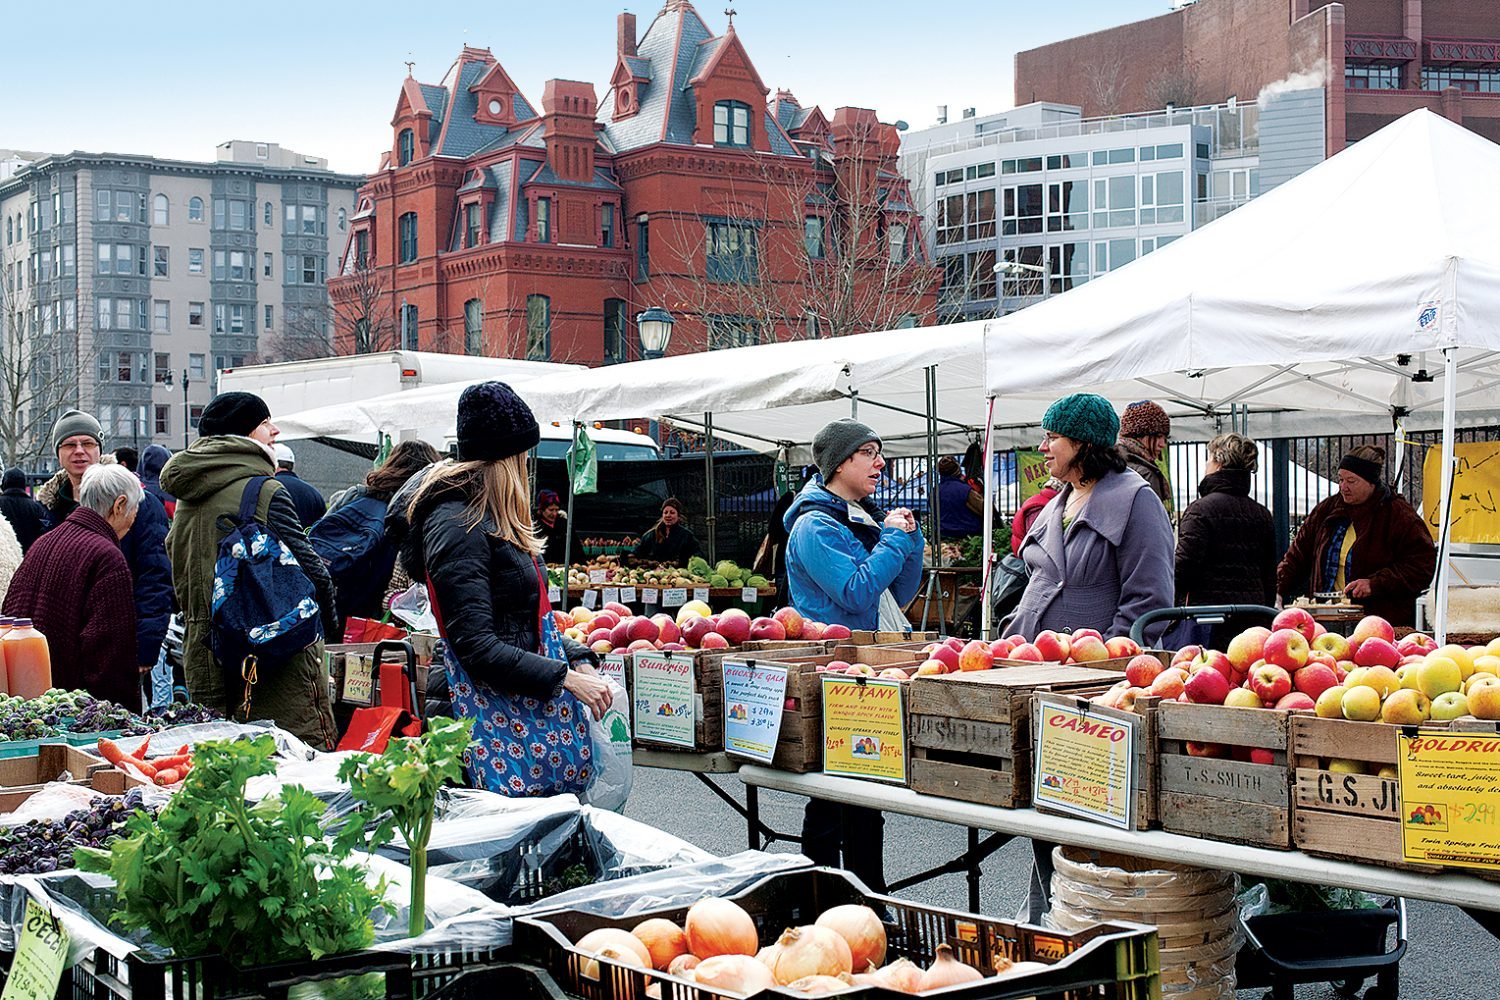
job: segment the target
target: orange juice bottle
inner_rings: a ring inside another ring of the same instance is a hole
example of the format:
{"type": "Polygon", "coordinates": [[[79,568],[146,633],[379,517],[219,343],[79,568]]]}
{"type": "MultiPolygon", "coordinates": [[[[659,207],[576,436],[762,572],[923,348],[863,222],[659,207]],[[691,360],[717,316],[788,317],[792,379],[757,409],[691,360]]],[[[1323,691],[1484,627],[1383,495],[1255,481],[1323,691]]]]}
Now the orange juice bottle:
{"type": "Polygon", "coordinates": [[[49,649],[45,636],[34,628],[30,619],[20,618],[14,620],[13,627],[0,641],[8,677],[10,693],[21,697],[36,698],[52,687],[52,678],[49,649]]]}
{"type": "Polygon", "coordinates": [[[0,616],[0,694],[10,694],[8,674],[3,655],[3,636],[13,628],[13,619],[8,616],[0,616]]]}

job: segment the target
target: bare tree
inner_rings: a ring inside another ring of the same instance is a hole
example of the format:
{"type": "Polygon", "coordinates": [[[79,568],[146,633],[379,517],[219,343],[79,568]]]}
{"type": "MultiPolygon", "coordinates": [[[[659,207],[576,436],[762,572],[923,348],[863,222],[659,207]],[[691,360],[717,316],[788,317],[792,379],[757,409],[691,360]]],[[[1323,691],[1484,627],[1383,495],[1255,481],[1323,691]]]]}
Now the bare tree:
{"type": "Polygon", "coordinates": [[[1091,63],[1085,71],[1084,80],[1084,96],[1087,103],[1085,114],[1111,115],[1120,113],[1125,93],[1125,59],[1117,53],[1091,63]]]}
{"type": "Polygon", "coordinates": [[[328,288],[332,341],[350,347],[355,354],[372,353],[400,348],[399,333],[392,309],[391,292],[385,276],[368,257],[360,257],[351,247],[340,282],[328,288]]]}
{"type": "Polygon", "coordinates": [[[333,308],[326,303],[287,305],[283,310],[282,328],[278,334],[265,338],[258,359],[260,364],[313,359],[333,356],[335,352],[331,329],[333,308]]]}
{"type": "Polygon", "coordinates": [[[48,453],[46,435],[53,420],[65,406],[76,404],[79,391],[76,359],[80,353],[76,332],[78,326],[77,307],[43,301],[28,271],[28,261],[20,244],[17,250],[0,255],[0,344],[0,436],[6,466],[31,464],[48,453]]]}
{"type": "Polygon", "coordinates": [[[1165,108],[1169,105],[1176,107],[1191,107],[1195,104],[1196,75],[1192,67],[1186,64],[1165,66],[1146,83],[1145,94],[1149,107],[1153,109],[1165,108]]]}

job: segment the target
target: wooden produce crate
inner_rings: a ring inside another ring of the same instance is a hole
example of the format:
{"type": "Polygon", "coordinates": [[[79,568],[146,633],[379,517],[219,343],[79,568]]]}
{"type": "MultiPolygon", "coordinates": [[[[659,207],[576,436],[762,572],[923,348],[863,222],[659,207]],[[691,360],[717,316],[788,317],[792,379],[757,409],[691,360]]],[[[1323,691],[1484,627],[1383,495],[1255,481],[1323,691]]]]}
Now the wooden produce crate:
{"type": "MultiPolygon", "coordinates": [[[[1439,867],[1406,864],[1402,860],[1401,824],[1398,781],[1395,774],[1398,758],[1397,734],[1401,727],[1378,722],[1358,722],[1300,714],[1293,719],[1292,735],[1295,758],[1294,819],[1294,845],[1306,853],[1422,872],[1437,872],[1439,867]],[[1366,773],[1350,773],[1328,766],[1334,759],[1359,763],[1366,773]]],[[[1457,727],[1458,723],[1423,722],[1424,729],[1457,727]]]]}
{"type": "Polygon", "coordinates": [[[1169,701],[1158,704],[1155,726],[1159,753],[1158,813],[1162,828],[1170,832],[1278,849],[1291,849],[1291,720],[1296,713],[1273,709],[1240,708],[1169,701]],[[1273,762],[1268,763],[1190,755],[1187,744],[1216,744],[1269,751],[1273,762]]]}
{"type": "MultiPolygon", "coordinates": [[[[1141,830],[1159,828],[1158,802],[1159,794],[1159,763],[1156,740],[1157,710],[1162,699],[1154,696],[1143,696],[1136,698],[1134,714],[1138,716],[1135,767],[1138,785],[1135,828],[1141,830]]],[[[1102,693],[1107,687],[1100,690],[1085,690],[1054,693],[1081,709],[1095,710],[1103,708],[1090,702],[1094,695],[1102,693]]],[[[1039,703],[1033,699],[1033,723],[1032,752],[1034,761],[1036,746],[1036,725],[1040,709],[1039,703]]],[[[1055,815],[1069,815],[1037,803],[1035,807],[1039,812],[1055,815]]],[[[1120,710],[1105,710],[1118,714],[1120,710]]]]}
{"type": "MultiPolygon", "coordinates": [[[[12,812],[34,793],[50,782],[63,781],[79,785],[88,785],[97,772],[112,772],[125,778],[108,764],[79,748],[58,742],[38,745],[34,753],[0,760],[0,813],[12,812]]],[[[106,792],[115,785],[112,778],[110,787],[98,789],[106,792]]]]}
{"type": "Polygon", "coordinates": [[[920,645],[939,640],[940,634],[936,631],[916,631],[852,630],[851,637],[844,641],[852,645],[881,645],[914,643],[920,645]]]}
{"type": "Polygon", "coordinates": [[[1060,692],[1103,690],[1119,678],[1109,672],[1077,667],[1031,664],[1000,669],[917,677],[911,681],[907,704],[910,751],[910,785],[917,792],[1002,808],[1024,808],[1031,800],[1031,695],[1039,689],[1060,692]]]}
{"type": "Polygon", "coordinates": [[[848,641],[843,639],[823,640],[785,639],[787,640],[750,640],[735,648],[743,652],[779,652],[787,650],[801,651],[811,647],[816,648],[821,652],[831,652],[838,644],[848,641]]]}

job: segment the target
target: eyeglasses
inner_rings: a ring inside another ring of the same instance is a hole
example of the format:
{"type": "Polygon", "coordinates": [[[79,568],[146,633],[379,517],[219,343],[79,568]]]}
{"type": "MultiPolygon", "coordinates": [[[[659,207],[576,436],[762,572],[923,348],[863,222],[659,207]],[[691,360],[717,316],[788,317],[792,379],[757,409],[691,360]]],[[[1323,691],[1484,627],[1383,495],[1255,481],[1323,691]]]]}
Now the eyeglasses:
{"type": "Polygon", "coordinates": [[[882,452],[880,447],[875,445],[867,445],[856,449],[855,453],[871,461],[881,456],[882,452]]]}
{"type": "Polygon", "coordinates": [[[1063,438],[1064,435],[1057,434],[1050,432],[1045,432],[1042,438],[1042,444],[1050,445],[1063,438]]]}

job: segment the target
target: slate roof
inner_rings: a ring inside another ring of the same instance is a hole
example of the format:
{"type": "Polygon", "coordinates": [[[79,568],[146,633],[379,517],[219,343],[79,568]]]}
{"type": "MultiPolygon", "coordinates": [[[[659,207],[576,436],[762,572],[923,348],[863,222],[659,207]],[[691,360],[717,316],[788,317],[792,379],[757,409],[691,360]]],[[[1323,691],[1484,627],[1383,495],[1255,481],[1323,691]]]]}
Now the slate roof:
{"type": "Polygon", "coordinates": [[[519,196],[519,190],[541,165],[541,161],[521,160],[516,163],[520,182],[515,193],[514,204],[509,229],[511,235],[501,238],[518,242],[525,242],[529,220],[529,204],[526,198],[519,196]]]}
{"type": "Polygon", "coordinates": [[[440,150],[435,151],[441,155],[465,158],[472,155],[481,148],[491,144],[508,131],[502,126],[478,122],[474,117],[478,110],[477,96],[468,89],[485,75],[492,64],[475,60],[461,64],[453,87],[451,112],[440,150]]]}
{"type": "Polygon", "coordinates": [[[496,188],[495,196],[488,227],[488,241],[493,242],[509,242],[509,218],[512,207],[512,164],[507,161],[492,166],[489,171],[496,188]]]}
{"type": "Polygon", "coordinates": [[[569,187],[601,190],[618,191],[623,190],[606,169],[596,166],[593,178],[589,181],[566,180],[557,176],[550,166],[543,164],[540,169],[527,179],[524,184],[541,184],[550,186],[569,187]]]}
{"type": "Polygon", "coordinates": [[[624,152],[664,141],[686,145],[691,144],[696,119],[691,95],[683,88],[691,76],[690,70],[700,53],[700,44],[714,37],[695,10],[688,7],[661,11],[638,44],[636,60],[647,63],[650,73],[650,82],[640,85],[637,92],[640,108],[635,115],[618,122],[610,121],[614,103],[612,87],[601,101],[598,118],[613,149],[624,152]]]}
{"type": "Polygon", "coordinates": [[[648,80],[652,78],[652,66],[649,60],[637,56],[633,57],[627,56],[624,60],[629,70],[634,76],[648,80]]]}
{"type": "Polygon", "coordinates": [[[777,125],[768,110],[764,115],[764,126],[769,137],[769,145],[771,152],[782,155],[800,155],[798,151],[783,132],[777,125]]]}

